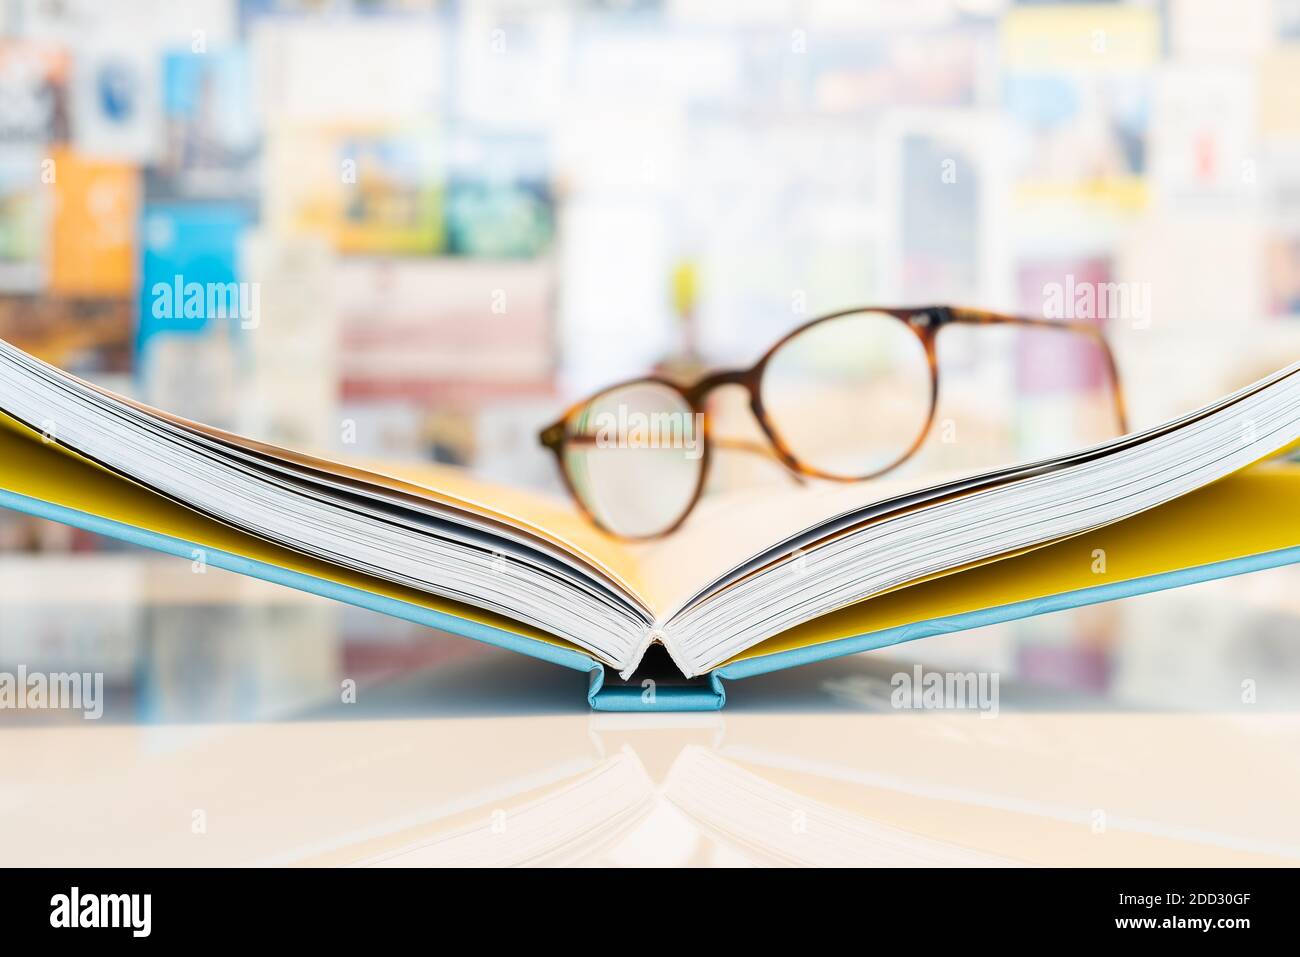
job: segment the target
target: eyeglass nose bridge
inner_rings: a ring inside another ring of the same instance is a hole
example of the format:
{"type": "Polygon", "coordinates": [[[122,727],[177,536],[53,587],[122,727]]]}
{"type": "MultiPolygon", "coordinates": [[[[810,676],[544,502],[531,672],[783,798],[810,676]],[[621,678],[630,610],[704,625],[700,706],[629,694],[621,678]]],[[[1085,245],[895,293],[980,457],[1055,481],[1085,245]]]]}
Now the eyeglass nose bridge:
{"type": "Polygon", "coordinates": [[[686,398],[695,411],[703,411],[704,402],[713,391],[728,385],[737,385],[746,389],[752,396],[756,395],[754,370],[733,369],[717,371],[706,376],[685,392],[686,398]]]}
{"type": "MultiPolygon", "coordinates": [[[[744,389],[748,395],[749,408],[769,446],[770,454],[795,478],[803,481],[804,472],[798,461],[771,427],[763,406],[760,385],[766,358],[749,369],[734,369],[717,371],[708,375],[684,393],[695,412],[705,414],[705,402],[711,393],[725,386],[738,386],[744,389]]],[[[714,441],[710,429],[710,419],[706,416],[704,420],[705,426],[706,442],[714,441]]]]}

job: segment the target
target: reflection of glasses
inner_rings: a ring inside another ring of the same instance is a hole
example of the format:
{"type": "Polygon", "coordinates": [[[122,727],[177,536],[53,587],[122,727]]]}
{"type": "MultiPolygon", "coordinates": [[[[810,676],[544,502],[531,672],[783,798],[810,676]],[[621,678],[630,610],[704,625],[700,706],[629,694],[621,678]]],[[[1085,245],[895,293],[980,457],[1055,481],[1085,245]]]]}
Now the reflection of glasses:
{"type": "Polygon", "coordinates": [[[574,406],[539,435],[543,445],[554,451],[568,490],[588,517],[604,530],[626,538],[654,538],[677,529],[695,505],[705,484],[711,444],[773,453],[794,475],[848,482],[874,478],[900,465],[919,448],[932,422],[939,392],[935,340],[938,329],[950,324],[1008,324],[1082,334],[1100,349],[1108,377],[1120,434],[1128,430],[1115,359],[1101,331],[1090,323],[1019,317],[971,309],[936,306],[903,309],[861,308],[834,313],[806,323],[777,342],[752,368],[713,373],[687,388],[653,376],[613,386],[574,406]],[[709,438],[705,400],[715,388],[735,384],[748,390],[751,409],[772,447],[709,438]]]}

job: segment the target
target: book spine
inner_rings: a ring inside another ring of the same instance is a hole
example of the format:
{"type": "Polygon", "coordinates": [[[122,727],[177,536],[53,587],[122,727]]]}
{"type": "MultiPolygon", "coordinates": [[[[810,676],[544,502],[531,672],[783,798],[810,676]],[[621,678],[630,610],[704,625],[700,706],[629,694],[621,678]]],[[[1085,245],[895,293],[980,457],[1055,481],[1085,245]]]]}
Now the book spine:
{"type": "Polygon", "coordinates": [[[630,680],[651,645],[660,644],[665,648],[671,659],[685,677],[689,678],[697,676],[692,672],[692,666],[674,640],[671,634],[661,627],[647,626],[643,631],[641,639],[627,660],[628,664],[618,673],[623,680],[630,680]]]}

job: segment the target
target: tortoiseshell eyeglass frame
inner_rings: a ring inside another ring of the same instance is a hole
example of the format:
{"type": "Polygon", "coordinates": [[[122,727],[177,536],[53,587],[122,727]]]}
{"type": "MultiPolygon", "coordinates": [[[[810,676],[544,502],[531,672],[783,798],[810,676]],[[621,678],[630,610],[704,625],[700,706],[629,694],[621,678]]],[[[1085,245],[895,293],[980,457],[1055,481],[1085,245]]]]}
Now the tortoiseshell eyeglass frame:
{"type": "Polygon", "coordinates": [[[716,446],[774,456],[796,479],[813,478],[841,482],[857,482],[876,478],[896,468],[917,452],[932,428],[938,397],[939,377],[935,340],[940,329],[954,324],[1011,325],[1081,334],[1095,342],[1104,357],[1119,434],[1126,434],[1128,427],[1124,397],[1114,354],[1101,328],[1089,322],[1027,317],[969,308],[941,306],[890,308],[865,306],[833,312],[800,325],[779,340],[749,369],[723,370],[709,374],[691,385],[684,385],[653,375],[616,383],[571,406],[559,419],[539,432],[540,443],[554,453],[566,489],[584,515],[604,531],[629,540],[652,540],[677,530],[696,506],[707,481],[711,447],[716,446]],[[926,356],[930,378],[929,405],[925,421],[911,445],[892,462],[867,474],[848,476],[827,473],[800,462],[783,441],[764,410],[761,387],[763,374],[771,359],[786,343],[820,323],[858,314],[888,315],[900,321],[918,337],[926,356]],[[702,416],[703,428],[701,464],[692,497],[672,524],[653,534],[633,536],[612,531],[588,508],[575,487],[564,459],[567,444],[593,444],[596,437],[572,431],[571,425],[591,403],[607,393],[639,384],[656,384],[676,392],[693,413],[702,416]],[[706,399],[716,388],[730,385],[740,386],[748,392],[750,408],[771,446],[710,436],[706,399]]]}

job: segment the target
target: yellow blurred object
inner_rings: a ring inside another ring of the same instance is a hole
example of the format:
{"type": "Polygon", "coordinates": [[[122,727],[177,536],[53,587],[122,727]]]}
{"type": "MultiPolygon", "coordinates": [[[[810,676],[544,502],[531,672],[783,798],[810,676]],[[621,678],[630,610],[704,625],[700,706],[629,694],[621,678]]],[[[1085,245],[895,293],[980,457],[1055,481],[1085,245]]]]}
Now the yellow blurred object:
{"type": "Polygon", "coordinates": [[[673,310],[679,317],[688,318],[695,312],[698,295],[698,265],[693,259],[681,259],[671,273],[671,293],[673,310]]]}
{"type": "Polygon", "coordinates": [[[135,244],[140,192],[138,169],[128,164],[84,157],[63,146],[53,149],[51,168],[55,197],[51,222],[50,292],[57,295],[93,297],[126,297],[132,294],[135,268],[135,244]]]}
{"type": "Polygon", "coordinates": [[[291,233],[329,236],[337,252],[359,254],[438,254],[446,246],[443,226],[444,174],[438,158],[439,142],[436,131],[419,124],[410,127],[368,126],[318,127],[280,131],[270,139],[267,152],[268,204],[264,215],[274,228],[291,233]]]}
{"type": "Polygon", "coordinates": [[[1009,12],[1002,22],[1002,55],[1007,66],[1024,70],[1036,69],[1053,70],[1069,69],[1109,71],[1150,66],[1161,51],[1160,20],[1156,11],[1144,7],[1103,4],[1020,7],[1009,12]]]}

